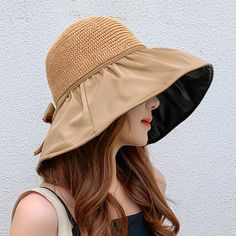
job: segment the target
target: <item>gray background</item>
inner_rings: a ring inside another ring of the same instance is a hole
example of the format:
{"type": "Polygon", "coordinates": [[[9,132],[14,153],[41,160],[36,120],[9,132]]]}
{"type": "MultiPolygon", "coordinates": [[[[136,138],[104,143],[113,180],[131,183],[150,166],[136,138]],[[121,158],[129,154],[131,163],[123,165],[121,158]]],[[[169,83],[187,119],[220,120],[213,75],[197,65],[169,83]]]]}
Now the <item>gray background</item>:
{"type": "Polygon", "coordinates": [[[43,140],[49,127],[42,119],[43,113],[52,98],[47,83],[45,72],[44,62],[47,51],[58,35],[71,23],[77,19],[93,15],[113,16],[121,20],[149,47],[170,47],[188,51],[212,63],[215,69],[214,80],[207,94],[195,112],[162,140],[149,146],[152,161],[159,170],[165,175],[167,182],[166,195],[178,204],[169,203],[181,223],[180,236],[196,236],[200,235],[209,236],[231,236],[236,235],[236,163],[235,118],[236,112],[235,105],[236,95],[235,76],[236,7],[236,1],[196,1],[143,0],[123,1],[119,0],[93,1],[86,0],[80,1],[73,1],[57,0],[51,1],[1,0],[0,41],[0,72],[1,76],[0,97],[0,198],[0,236],[8,234],[11,210],[18,195],[25,190],[38,185],[40,178],[36,175],[35,168],[38,158],[33,156],[33,151],[43,140]]]}

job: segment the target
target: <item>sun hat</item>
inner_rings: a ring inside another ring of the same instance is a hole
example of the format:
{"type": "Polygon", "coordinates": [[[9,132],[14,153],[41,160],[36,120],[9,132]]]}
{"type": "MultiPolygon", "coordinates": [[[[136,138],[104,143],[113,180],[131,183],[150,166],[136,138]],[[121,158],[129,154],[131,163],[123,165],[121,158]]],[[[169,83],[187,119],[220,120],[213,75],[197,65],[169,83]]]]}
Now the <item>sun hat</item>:
{"type": "Polygon", "coordinates": [[[52,94],[53,102],[50,102],[43,116],[43,121],[50,124],[46,137],[39,147],[34,152],[35,156],[40,154],[37,170],[42,161],[48,159],[77,148],[97,136],[109,126],[116,119],[130,110],[154,96],[158,97],[160,104],[158,108],[152,111],[152,117],[151,128],[148,132],[148,144],[154,143],[161,139],[188,117],[200,103],[208,90],[213,78],[213,65],[190,53],[182,50],[171,48],[149,48],[139,40],[129,28],[116,18],[108,16],[92,16],[77,20],[67,27],[58,37],[48,51],[45,62],[47,81],[52,94]]]}

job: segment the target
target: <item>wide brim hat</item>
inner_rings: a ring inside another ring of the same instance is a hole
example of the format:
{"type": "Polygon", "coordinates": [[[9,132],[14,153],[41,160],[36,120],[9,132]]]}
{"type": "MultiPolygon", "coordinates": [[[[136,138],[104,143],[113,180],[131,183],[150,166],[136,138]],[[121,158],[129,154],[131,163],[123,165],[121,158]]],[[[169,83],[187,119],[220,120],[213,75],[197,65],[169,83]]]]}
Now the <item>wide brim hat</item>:
{"type": "Polygon", "coordinates": [[[213,65],[186,51],[172,48],[149,48],[145,45],[119,20],[112,17],[102,16],[92,16],[78,20],[70,25],[63,31],[50,48],[45,61],[48,84],[52,93],[54,103],[50,102],[43,116],[44,121],[50,124],[46,137],[40,146],[35,150],[34,155],[40,154],[37,170],[42,161],[59,155],[77,148],[91,140],[105,130],[114,120],[140,104],[156,95],[160,101],[159,107],[152,111],[152,117],[151,128],[148,132],[148,140],[147,145],[159,141],[189,116],[201,102],[207,91],[213,79],[213,65]]]}

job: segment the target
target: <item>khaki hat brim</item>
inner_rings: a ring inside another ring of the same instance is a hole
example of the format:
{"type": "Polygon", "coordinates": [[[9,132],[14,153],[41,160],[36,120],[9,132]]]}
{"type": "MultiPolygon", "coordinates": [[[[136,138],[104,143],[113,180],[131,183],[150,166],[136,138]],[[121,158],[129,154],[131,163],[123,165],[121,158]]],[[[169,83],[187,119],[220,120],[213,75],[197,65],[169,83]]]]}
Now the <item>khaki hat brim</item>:
{"type": "Polygon", "coordinates": [[[162,138],[190,115],[194,111],[201,101],[206,93],[213,79],[213,65],[185,51],[171,48],[143,48],[131,53],[108,65],[87,79],[78,86],[72,89],[68,94],[61,105],[56,108],[53,117],[53,121],[48,131],[42,147],[38,167],[43,160],[51,158],[74,149],[84,144],[98,135],[103,131],[115,120],[120,116],[142,103],[156,95],[160,101],[160,105],[157,109],[152,111],[153,118],[152,127],[148,133],[148,144],[156,142],[162,138]]]}

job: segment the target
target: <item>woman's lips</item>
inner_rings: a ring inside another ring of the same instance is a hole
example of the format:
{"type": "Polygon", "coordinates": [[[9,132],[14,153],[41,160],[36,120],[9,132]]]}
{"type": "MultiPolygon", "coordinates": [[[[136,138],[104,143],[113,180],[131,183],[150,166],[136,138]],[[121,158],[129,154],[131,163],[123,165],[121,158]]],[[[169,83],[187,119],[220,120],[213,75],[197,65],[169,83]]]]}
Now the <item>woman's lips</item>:
{"type": "Polygon", "coordinates": [[[141,121],[142,124],[150,128],[151,126],[149,122],[145,121],[141,121]]]}

